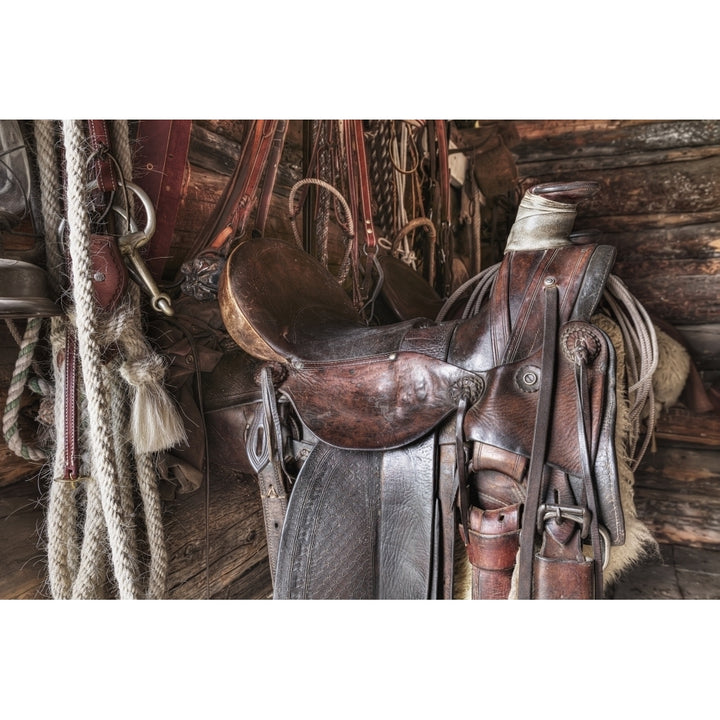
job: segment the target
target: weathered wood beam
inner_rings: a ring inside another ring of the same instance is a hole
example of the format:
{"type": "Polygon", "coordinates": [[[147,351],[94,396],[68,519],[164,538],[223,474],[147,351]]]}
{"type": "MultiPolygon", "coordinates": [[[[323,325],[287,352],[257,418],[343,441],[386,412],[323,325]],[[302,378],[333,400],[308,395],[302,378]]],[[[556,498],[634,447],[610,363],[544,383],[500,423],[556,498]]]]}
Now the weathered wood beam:
{"type": "Polygon", "coordinates": [[[635,490],[635,501],[639,518],[645,522],[658,541],[694,547],[707,547],[720,548],[720,454],[714,449],[702,450],[660,445],[655,453],[648,454],[636,473],[635,490]]]}
{"type": "Polygon", "coordinates": [[[561,173],[551,167],[541,174],[525,175],[523,186],[528,186],[551,181],[587,180],[598,182],[599,190],[595,196],[581,204],[579,212],[585,218],[599,219],[607,216],[682,213],[716,212],[720,207],[720,156],[713,156],[690,161],[666,163],[647,166],[631,166],[618,168],[609,173],[605,168],[568,169],[561,173]]]}
{"type": "Polygon", "coordinates": [[[166,529],[170,568],[168,579],[168,598],[201,599],[210,597],[265,598],[272,593],[266,543],[258,486],[252,479],[216,467],[211,477],[209,499],[203,486],[193,494],[182,495],[166,504],[166,529]]]}
{"type": "Polygon", "coordinates": [[[720,415],[714,413],[700,414],[695,414],[680,407],[674,407],[663,413],[658,420],[655,433],[655,438],[667,444],[681,443],[685,446],[694,446],[700,448],[720,448],[720,415]]]}
{"type": "Polygon", "coordinates": [[[720,223],[685,224],[676,226],[667,223],[658,228],[637,228],[632,231],[618,232],[603,232],[600,241],[616,247],[618,260],[638,262],[649,258],[664,259],[707,259],[720,258],[720,223]]]}
{"type": "Polygon", "coordinates": [[[699,324],[716,322],[720,316],[720,258],[700,260],[670,260],[649,258],[645,261],[629,262],[617,262],[613,271],[625,282],[629,289],[650,313],[672,324],[699,324]]]}
{"type": "Polygon", "coordinates": [[[590,156],[595,158],[638,153],[673,150],[679,148],[703,147],[720,145],[720,121],[715,120],[533,120],[514,120],[521,141],[513,147],[513,152],[517,154],[522,162],[536,162],[569,158],[580,159],[590,156]]]}
{"type": "Polygon", "coordinates": [[[44,524],[44,508],[39,500],[40,492],[36,481],[16,482],[0,489],[0,599],[41,599],[49,596],[46,584],[47,559],[41,545],[40,534],[44,524]]]}

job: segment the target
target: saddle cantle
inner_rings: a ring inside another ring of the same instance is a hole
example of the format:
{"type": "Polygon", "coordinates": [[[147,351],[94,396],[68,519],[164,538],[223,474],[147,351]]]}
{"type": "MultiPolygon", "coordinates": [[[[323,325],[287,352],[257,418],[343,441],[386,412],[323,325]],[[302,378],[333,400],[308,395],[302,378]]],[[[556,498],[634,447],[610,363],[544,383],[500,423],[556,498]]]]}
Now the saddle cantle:
{"type": "Polygon", "coordinates": [[[423,436],[453,412],[458,403],[451,388],[476,381],[475,374],[446,360],[453,324],[438,325],[424,318],[383,326],[365,326],[347,295],[322,265],[296,247],[279,240],[262,238],[246,241],[233,252],[226,263],[219,290],[219,300],[229,333],[249,354],[284,365],[286,376],[280,390],[293,404],[300,418],[320,439],[332,445],[350,449],[388,449],[402,446],[423,436]]]}
{"type": "Polygon", "coordinates": [[[602,593],[602,560],[624,537],[614,441],[615,393],[614,346],[591,321],[614,261],[613,247],[570,242],[576,204],[596,190],[590,183],[534,188],[524,198],[502,263],[496,268],[486,303],[471,317],[438,322],[428,318],[409,319],[378,327],[365,326],[345,292],[319,263],[293,245],[261,237],[241,243],[228,258],[220,283],[219,299],[227,330],[242,349],[274,366],[275,388],[265,393],[289,402],[315,445],[293,484],[280,537],[274,578],[276,597],[451,597],[453,544],[458,521],[473,569],[474,597],[593,597],[602,593]]]}

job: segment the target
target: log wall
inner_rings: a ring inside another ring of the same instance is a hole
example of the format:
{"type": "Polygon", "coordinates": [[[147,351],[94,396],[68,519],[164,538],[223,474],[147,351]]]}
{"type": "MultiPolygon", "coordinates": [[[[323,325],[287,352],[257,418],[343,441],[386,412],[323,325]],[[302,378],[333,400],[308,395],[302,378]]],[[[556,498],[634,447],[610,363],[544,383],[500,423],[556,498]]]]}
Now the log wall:
{"type": "MultiPolygon", "coordinates": [[[[515,121],[519,142],[513,147],[523,187],[549,181],[595,180],[601,188],[595,197],[579,208],[577,227],[601,230],[601,241],[617,248],[615,272],[653,315],[671,324],[687,343],[707,390],[720,377],[720,120],[675,121],[560,121],[515,121]]],[[[656,451],[648,455],[636,474],[636,499],[639,512],[660,541],[693,546],[720,547],[720,485],[720,419],[716,413],[696,414],[679,406],[659,420],[656,451]]]]}
{"type": "MultiPolygon", "coordinates": [[[[646,307],[681,331],[708,386],[720,375],[720,121],[518,121],[512,121],[515,143],[512,148],[523,186],[555,180],[594,179],[601,185],[600,193],[579,212],[578,227],[597,228],[618,251],[617,272],[646,307]]],[[[166,530],[170,559],[169,598],[233,597],[264,598],[271,591],[260,505],[255,480],[223,468],[214,468],[209,486],[166,502],[166,530]]],[[[658,451],[649,456],[637,474],[636,497],[639,511],[660,540],[691,545],[720,545],[720,495],[717,491],[719,430],[709,420],[686,414],[665,419],[658,433],[658,451]]],[[[0,440],[0,597],[47,597],[43,551],[43,510],[48,480],[41,467],[14,457],[0,440]]],[[[185,180],[186,186],[164,280],[172,280],[225,187],[241,150],[246,126],[242,121],[194,121],[185,180]]],[[[292,238],[286,203],[292,184],[302,176],[302,121],[291,121],[267,227],[267,235],[292,238]]],[[[17,350],[4,324],[0,324],[0,399],[3,404],[17,350]]]]}

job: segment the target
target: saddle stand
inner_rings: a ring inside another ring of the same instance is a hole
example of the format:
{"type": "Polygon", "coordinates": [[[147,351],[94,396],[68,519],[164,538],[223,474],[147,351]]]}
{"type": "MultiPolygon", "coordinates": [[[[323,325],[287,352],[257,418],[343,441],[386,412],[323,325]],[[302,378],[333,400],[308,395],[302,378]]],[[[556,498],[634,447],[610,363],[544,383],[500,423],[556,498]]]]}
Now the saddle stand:
{"type": "Polygon", "coordinates": [[[589,321],[599,304],[615,257],[613,247],[571,242],[577,203],[596,191],[591,183],[533,187],[523,198],[502,262],[484,272],[483,291],[449,319],[410,318],[381,327],[367,327],[336,280],[308,254],[282,241],[258,237],[240,244],[229,257],[220,282],[219,300],[227,330],[242,349],[261,362],[261,397],[243,440],[263,493],[275,598],[452,598],[457,529],[472,567],[473,598],[602,598],[603,568],[612,546],[624,543],[624,523],[619,494],[614,439],[615,409],[615,354],[608,337],[589,321]]]}

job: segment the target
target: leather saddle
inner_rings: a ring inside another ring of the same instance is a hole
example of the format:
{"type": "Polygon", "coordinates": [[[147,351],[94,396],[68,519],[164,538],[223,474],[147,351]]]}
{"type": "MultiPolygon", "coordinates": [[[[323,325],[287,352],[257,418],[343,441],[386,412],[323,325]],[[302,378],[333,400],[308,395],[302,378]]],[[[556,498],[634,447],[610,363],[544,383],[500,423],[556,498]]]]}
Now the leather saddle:
{"type": "Polygon", "coordinates": [[[255,415],[244,417],[246,452],[261,481],[275,598],[452,598],[455,540],[458,528],[473,569],[473,597],[601,597],[602,567],[612,545],[624,543],[624,529],[614,448],[615,397],[614,350],[606,335],[589,321],[597,308],[615,257],[613,247],[570,242],[576,204],[596,191],[588,182],[532,188],[523,199],[502,263],[490,269],[485,298],[478,310],[440,322],[420,316],[381,326],[365,326],[343,288],[312,256],[281,240],[254,237],[239,245],[227,259],[218,295],[226,329],[241,348],[256,360],[260,400],[255,415]]]}

